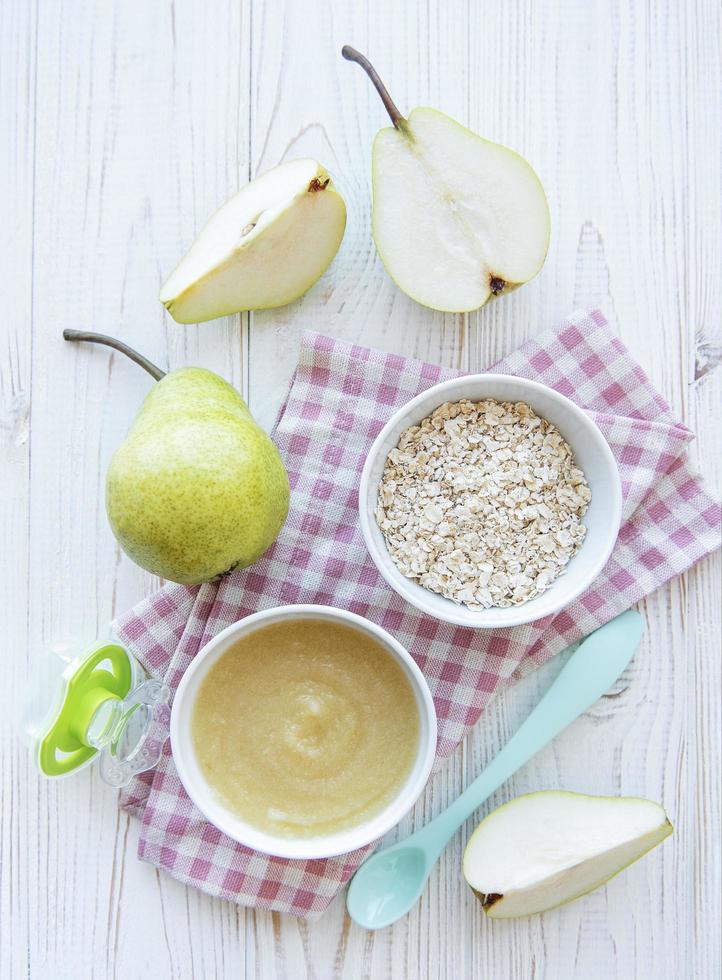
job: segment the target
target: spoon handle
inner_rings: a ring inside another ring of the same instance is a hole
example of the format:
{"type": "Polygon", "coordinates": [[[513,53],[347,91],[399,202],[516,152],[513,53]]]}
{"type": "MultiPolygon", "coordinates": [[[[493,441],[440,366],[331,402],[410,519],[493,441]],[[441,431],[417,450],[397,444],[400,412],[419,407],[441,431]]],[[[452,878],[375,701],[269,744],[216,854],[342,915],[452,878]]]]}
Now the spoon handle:
{"type": "Polygon", "coordinates": [[[599,628],[579,644],[540,701],[510,740],[487,767],[449,807],[413,836],[426,847],[427,859],[439,854],[450,838],[467,817],[526,762],[605,693],[628,665],[640,641],[643,630],[643,618],[633,610],[628,610],[599,628]]]}

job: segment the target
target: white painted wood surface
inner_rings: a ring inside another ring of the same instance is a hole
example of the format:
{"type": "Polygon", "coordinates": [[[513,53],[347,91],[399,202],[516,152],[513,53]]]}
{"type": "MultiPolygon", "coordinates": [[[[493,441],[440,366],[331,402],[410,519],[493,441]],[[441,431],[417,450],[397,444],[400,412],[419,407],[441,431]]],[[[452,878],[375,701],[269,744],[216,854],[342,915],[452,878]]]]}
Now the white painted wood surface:
{"type": "MultiPolygon", "coordinates": [[[[487,923],[459,876],[464,833],[450,846],[418,908],[391,929],[369,935],[348,922],[341,899],[312,923],[238,908],[183,887],[135,858],[137,825],[116,809],[114,794],[90,772],[57,784],[41,783],[12,727],[32,660],[53,637],[102,633],[110,619],[158,585],[121,554],[107,526],[102,501],[104,469],[150,383],[140,370],[103,350],[71,349],[60,340],[65,325],[114,331],[165,365],[202,364],[225,375],[245,391],[258,418],[269,426],[291,373],[303,327],[446,363],[479,369],[576,306],[599,305],[698,439],[692,450],[711,484],[720,486],[721,338],[722,207],[720,162],[722,70],[720,8],[716,0],[648,2],[342,2],[259,0],[124,0],[4,0],[0,19],[1,403],[3,685],[1,689],[0,974],[3,978],[170,977],[355,978],[359,977],[716,978],[720,975],[720,558],[712,558],[645,601],[646,638],[623,683],[495,795],[494,803],[537,787],[645,795],[664,802],[677,828],[672,840],[596,894],[559,911],[517,923],[487,923]],[[534,283],[478,313],[461,317],[430,312],[407,300],[385,276],[370,239],[370,142],[384,120],[382,107],[359,69],[340,60],[344,41],[371,54],[400,106],[433,105],[529,157],[546,185],[553,217],[553,241],[544,271],[534,283]],[[330,270],[305,298],[285,309],[187,327],[173,324],[156,301],[159,285],[213,209],[249,178],[286,157],[316,155],[333,173],[350,211],[345,241],[330,270]]],[[[497,701],[400,829],[401,834],[445,805],[496,751],[557,668],[552,664],[497,701]]]]}

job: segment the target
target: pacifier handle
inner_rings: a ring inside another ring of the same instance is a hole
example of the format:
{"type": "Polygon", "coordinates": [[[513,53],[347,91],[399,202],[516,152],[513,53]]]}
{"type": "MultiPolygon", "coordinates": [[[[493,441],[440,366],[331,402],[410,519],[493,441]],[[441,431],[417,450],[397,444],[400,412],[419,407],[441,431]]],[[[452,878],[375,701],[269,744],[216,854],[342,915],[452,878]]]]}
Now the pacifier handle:
{"type": "Polygon", "coordinates": [[[56,718],[38,746],[38,762],[43,773],[49,776],[62,776],[71,773],[94,755],[97,750],[88,740],[87,734],[97,710],[107,701],[120,701],[128,694],[132,681],[132,671],[127,654],[123,647],[113,643],[101,645],[86,658],[80,670],[66,670],[66,681],[67,687],[61,708],[56,718]]]}

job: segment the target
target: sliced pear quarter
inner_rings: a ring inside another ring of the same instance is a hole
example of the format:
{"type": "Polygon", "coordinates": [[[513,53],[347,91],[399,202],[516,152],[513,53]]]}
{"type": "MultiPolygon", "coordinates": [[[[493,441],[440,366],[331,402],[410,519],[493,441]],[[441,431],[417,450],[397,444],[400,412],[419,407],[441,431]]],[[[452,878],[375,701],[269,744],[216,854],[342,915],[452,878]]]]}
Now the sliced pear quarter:
{"type": "Polygon", "coordinates": [[[346,45],[343,56],[360,64],[371,78],[395,126],[381,130],[375,138],[372,159],[373,206],[372,219],[374,241],[388,274],[405,293],[426,306],[448,312],[463,312],[476,309],[492,297],[505,293],[534,277],[543,265],[550,237],[549,210],[542,185],[532,167],[514,151],[480,137],[437,109],[415,108],[404,119],[366,57],[346,45]]]}
{"type": "Polygon", "coordinates": [[[344,201],[334,188],[328,172],[314,159],[298,159],[278,166],[248,184],[213,215],[161,290],[160,299],[177,322],[194,323],[245,310],[270,308],[287,304],[306,292],[323,273],[337,252],[345,230],[346,212],[344,201]]]}
{"type": "Polygon", "coordinates": [[[650,801],[632,797],[609,798],[564,792],[548,791],[518,797],[494,811],[481,822],[469,840],[463,859],[463,875],[481,901],[485,911],[491,918],[512,918],[542,912],[573,900],[595,889],[632,863],[671,834],[673,829],[662,806],[650,801]]]}

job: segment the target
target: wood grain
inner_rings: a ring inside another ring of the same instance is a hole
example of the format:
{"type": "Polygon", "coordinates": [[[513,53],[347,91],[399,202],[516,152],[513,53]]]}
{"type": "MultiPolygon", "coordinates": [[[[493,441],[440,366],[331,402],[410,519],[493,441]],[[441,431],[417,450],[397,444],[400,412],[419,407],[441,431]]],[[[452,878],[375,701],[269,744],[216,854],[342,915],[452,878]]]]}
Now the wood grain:
{"type": "MultiPolygon", "coordinates": [[[[471,825],[449,847],[417,909],[390,929],[371,935],[349,923],[341,896],[323,917],[311,922],[237,908],[186,888],[135,859],[137,828],[92,771],[54,785],[39,781],[14,730],[29,670],[52,638],[101,634],[113,616],[158,586],[119,551],[107,525],[102,503],[104,470],[149,385],[140,371],[104,350],[71,349],[60,340],[65,325],[115,331],[163,364],[199,363],[218,371],[242,388],[260,422],[270,427],[288,383],[303,329],[310,328],[450,365],[481,369],[574,307],[600,305],[678,414],[699,436],[691,451],[711,485],[722,485],[718,422],[722,419],[720,270],[722,266],[722,23],[714,0],[527,3],[326,3],[283,0],[34,3],[6,0],[0,20],[3,324],[0,352],[0,450],[3,544],[2,621],[6,626],[6,673],[0,696],[2,806],[0,810],[0,976],[41,978],[138,976],[302,978],[357,977],[717,978],[720,973],[720,786],[722,565],[718,554],[642,603],[648,629],[641,650],[617,687],[496,794],[490,806],[529,789],[563,787],[604,794],[633,793],[663,801],[677,829],[673,839],[602,890],[555,913],[517,922],[488,923],[460,878],[460,856],[471,825]],[[385,113],[361,71],[339,57],[346,41],[369,53],[402,109],[431,104],[528,156],[544,182],[552,211],[553,239],[545,269],[532,284],[474,314],[452,317],[423,309],[401,294],[386,276],[370,237],[370,143],[385,113]],[[332,173],[349,206],[346,237],[331,268],[304,298],[285,308],[181,328],[165,315],[156,298],[161,283],[214,208],[245,181],[285,158],[316,155],[332,173]]],[[[497,700],[396,833],[402,835],[447,804],[495,753],[559,667],[552,663],[497,700]]]]}

